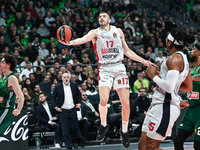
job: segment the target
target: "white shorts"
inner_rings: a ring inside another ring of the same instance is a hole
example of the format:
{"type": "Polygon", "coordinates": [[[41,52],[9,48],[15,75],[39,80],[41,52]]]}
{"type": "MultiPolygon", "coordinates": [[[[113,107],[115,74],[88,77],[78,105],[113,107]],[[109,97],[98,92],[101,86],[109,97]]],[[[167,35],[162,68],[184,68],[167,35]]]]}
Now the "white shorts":
{"type": "Polygon", "coordinates": [[[124,65],[125,64],[119,63],[115,63],[117,64],[113,64],[101,65],[99,67],[99,87],[104,86],[106,86],[110,88],[111,89],[112,85],[114,90],[116,89],[123,88],[129,88],[129,79],[127,75],[126,74],[126,69],[124,65]]]}
{"type": "Polygon", "coordinates": [[[147,112],[147,114],[143,123],[142,130],[142,131],[147,133],[147,136],[153,139],[163,141],[167,136],[171,136],[172,128],[174,124],[175,120],[176,121],[180,114],[180,111],[179,107],[171,103],[165,103],[163,104],[157,104],[149,107],[149,109],[147,112]]]}

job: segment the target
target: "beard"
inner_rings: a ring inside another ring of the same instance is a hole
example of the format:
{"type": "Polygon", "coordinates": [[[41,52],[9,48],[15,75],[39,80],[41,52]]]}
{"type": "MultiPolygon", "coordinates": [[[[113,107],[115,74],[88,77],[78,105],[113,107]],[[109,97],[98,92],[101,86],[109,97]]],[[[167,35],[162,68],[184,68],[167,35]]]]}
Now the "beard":
{"type": "Polygon", "coordinates": [[[46,100],[42,101],[39,102],[42,104],[46,101],[46,100]]]}
{"type": "Polygon", "coordinates": [[[190,61],[193,62],[195,62],[196,58],[196,56],[192,56],[191,58],[190,56],[190,61]]]}

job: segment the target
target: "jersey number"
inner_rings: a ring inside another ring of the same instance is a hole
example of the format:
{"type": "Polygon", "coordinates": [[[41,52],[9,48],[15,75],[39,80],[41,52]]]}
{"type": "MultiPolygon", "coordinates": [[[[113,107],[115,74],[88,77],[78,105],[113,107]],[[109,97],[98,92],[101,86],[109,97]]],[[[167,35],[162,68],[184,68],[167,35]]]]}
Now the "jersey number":
{"type": "Polygon", "coordinates": [[[200,135],[200,127],[198,127],[197,134],[198,135],[200,135]]]}
{"type": "Polygon", "coordinates": [[[128,80],[129,82],[128,78],[122,78],[122,83],[124,84],[128,84],[128,80]]]}
{"type": "Polygon", "coordinates": [[[110,47],[114,47],[113,46],[114,41],[106,41],[108,49],[110,47]],[[109,45],[110,43],[110,46],[109,45]]]}
{"type": "Polygon", "coordinates": [[[155,123],[151,122],[149,124],[149,130],[152,131],[154,130],[155,123]]]}

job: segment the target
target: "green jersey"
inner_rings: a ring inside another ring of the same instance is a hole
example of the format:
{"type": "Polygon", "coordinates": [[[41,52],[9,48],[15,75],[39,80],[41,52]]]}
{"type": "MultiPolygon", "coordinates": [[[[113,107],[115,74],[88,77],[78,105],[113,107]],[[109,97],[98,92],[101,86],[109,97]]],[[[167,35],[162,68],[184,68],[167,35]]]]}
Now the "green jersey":
{"type": "Polygon", "coordinates": [[[12,75],[16,75],[14,73],[10,73],[12,74],[9,74],[5,79],[3,75],[0,79],[0,109],[5,108],[3,109],[8,108],[14,108],[15,101],[16,97],[16,95],[12,89],[12,91],[8,91],[7,86],[8,82],[8,78],[12,75]]]}
{"type": "MultiPolygon", "coordinates": [[[[191,96],[189,100],[188,100],[190,107],[197,106],[195,105],[200,105],[200,99],[199,95],[200,91],[200,81],[193,81],[193,91],[191,96]]],[[[200,64],[198,67],[194,69],[194,67],[191,72],[191,76],[198,75],[199,74],[200,64]]]]}

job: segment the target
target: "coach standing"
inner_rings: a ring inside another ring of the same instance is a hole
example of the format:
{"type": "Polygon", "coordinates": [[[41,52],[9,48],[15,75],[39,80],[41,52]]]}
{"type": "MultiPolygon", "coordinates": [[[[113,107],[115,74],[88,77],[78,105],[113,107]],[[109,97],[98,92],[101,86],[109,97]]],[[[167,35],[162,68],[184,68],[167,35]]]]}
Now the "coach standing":
{"type": "MultiPolygon", "coordinates": [[[[81,95],[77,86],[76,83],[70,82],[70,77],[68,73],[64,73],[62,76],[62,80],[63,82],[56,85],[53,95],[53,100],[56,106],[55,108],[58,113],[59,111],[59,118],[62,130],[63,135],[63,139],[67,148],[67,150],[72,150],[72,140],[70,134],[70,131],[72,131],[71,133],[73,133],[73,142],[77,141],[76,140],[77,133],[78,129],[78,123],[76,110],[79,109],[80,109],[81,103],[81,95]]],[[[76,145],[73,146],[76,148],[78,148],[74,146],[76,145]]]]}

